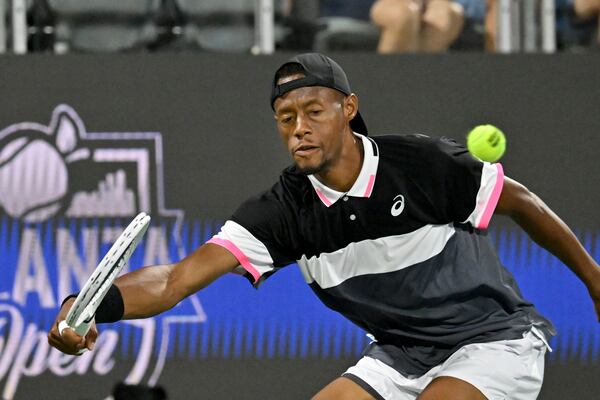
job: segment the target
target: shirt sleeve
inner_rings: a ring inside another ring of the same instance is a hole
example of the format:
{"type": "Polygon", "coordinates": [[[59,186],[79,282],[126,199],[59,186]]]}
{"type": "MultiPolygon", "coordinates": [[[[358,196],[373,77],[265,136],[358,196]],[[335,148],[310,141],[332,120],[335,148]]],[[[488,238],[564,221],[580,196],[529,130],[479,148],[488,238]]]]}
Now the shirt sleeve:
{"type": "Polygon", "coordinates": [[[291,213],[281,203],[280,197],[271,190],[255,198],[249,199],[240,206],[229,220],[221,227],[220,232],[211,238],[208,243],[219,245],[227,249],[236,257],[240,264],[234,272],[241,274],[257,288],[268,277],[280,269],[294,262],[290,237],[290,223],[291,213]]]}
{"type": "Polygon", "coordinates": [[[486,229],[488,226],[501,194],[504,180],[504,175],[502,165],[498,163],[483,162],[472,156],[465,147],[450,139],[444,138],[440,139],[431,139],[425,147],[426,156],[429,164],[429,178],[423,180],[424,190],[438,211],[443,222],[453,222],[469,224],[478,229],[486,229]]]}

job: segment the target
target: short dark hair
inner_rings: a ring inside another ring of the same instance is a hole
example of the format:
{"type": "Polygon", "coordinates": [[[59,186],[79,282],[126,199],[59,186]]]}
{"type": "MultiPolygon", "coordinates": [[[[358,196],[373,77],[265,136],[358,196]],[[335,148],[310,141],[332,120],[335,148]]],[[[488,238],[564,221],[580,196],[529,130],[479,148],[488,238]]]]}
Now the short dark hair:
{"type": "Polygon", "coordinates": [[[300,73],[305,73],[305,68],[300,64],[295,62],[291,62],[283,65],[278,69],[275,75],[275,82],[277,82],[281,79],[293,75],[300,73]]]}

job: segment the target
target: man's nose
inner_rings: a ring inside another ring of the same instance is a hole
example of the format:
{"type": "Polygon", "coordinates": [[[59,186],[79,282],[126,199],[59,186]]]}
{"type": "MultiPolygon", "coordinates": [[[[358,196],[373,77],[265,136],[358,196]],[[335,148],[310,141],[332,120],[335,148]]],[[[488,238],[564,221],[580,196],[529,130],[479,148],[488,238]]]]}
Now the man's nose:
{"type": "Polygon", "coordinates": [[[311,134],[311,127],[307,119],[304,115],[298,115],[296,119],[296,122],[294,132],[294,136],[300,138],[307,134],[311,134]]]}

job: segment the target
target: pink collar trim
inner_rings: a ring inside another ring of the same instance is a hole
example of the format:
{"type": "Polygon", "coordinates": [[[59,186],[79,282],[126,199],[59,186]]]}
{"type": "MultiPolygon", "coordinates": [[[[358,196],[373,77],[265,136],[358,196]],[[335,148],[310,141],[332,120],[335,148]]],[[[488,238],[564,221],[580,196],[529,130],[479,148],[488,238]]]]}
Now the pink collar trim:
{"type": "Polygon", "coordinates": [[[362,167],[358,177],[351,189],[346,193],[337,191],[328,187],[322,183],[313,175],[309,175],[308,177],[318,197],[326,207],[329,207],[341,198],[347,196],[369,198],[373,192],[377,171],[379,156],[375,154],[373,148],[376,144],[365,136],[356,133],[354,134],[362,140],[364,151],[364,158],[362,167]]]}

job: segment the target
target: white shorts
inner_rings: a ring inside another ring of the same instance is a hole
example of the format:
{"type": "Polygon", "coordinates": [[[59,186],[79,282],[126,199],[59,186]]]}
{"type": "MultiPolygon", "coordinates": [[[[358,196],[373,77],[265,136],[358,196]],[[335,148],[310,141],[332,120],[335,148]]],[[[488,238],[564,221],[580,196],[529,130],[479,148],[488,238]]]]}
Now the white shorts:
{"type": "Polygon", "coordinates": [[[383,362],[370,357],[364,357],[354,366],[349,368],[343,375],[357,383],[377,399],[414,400],[434,378],[445,376],[454,377],[472,384],[490,400],[533,400],[537,398],[542,385],[544,369],[544,358],[548,345],[542,333],[534,328],[520,339],[471,344],[463,346],[444,362],[436,366],[420,377],[411,379],[404,376],[383,362]]]}

